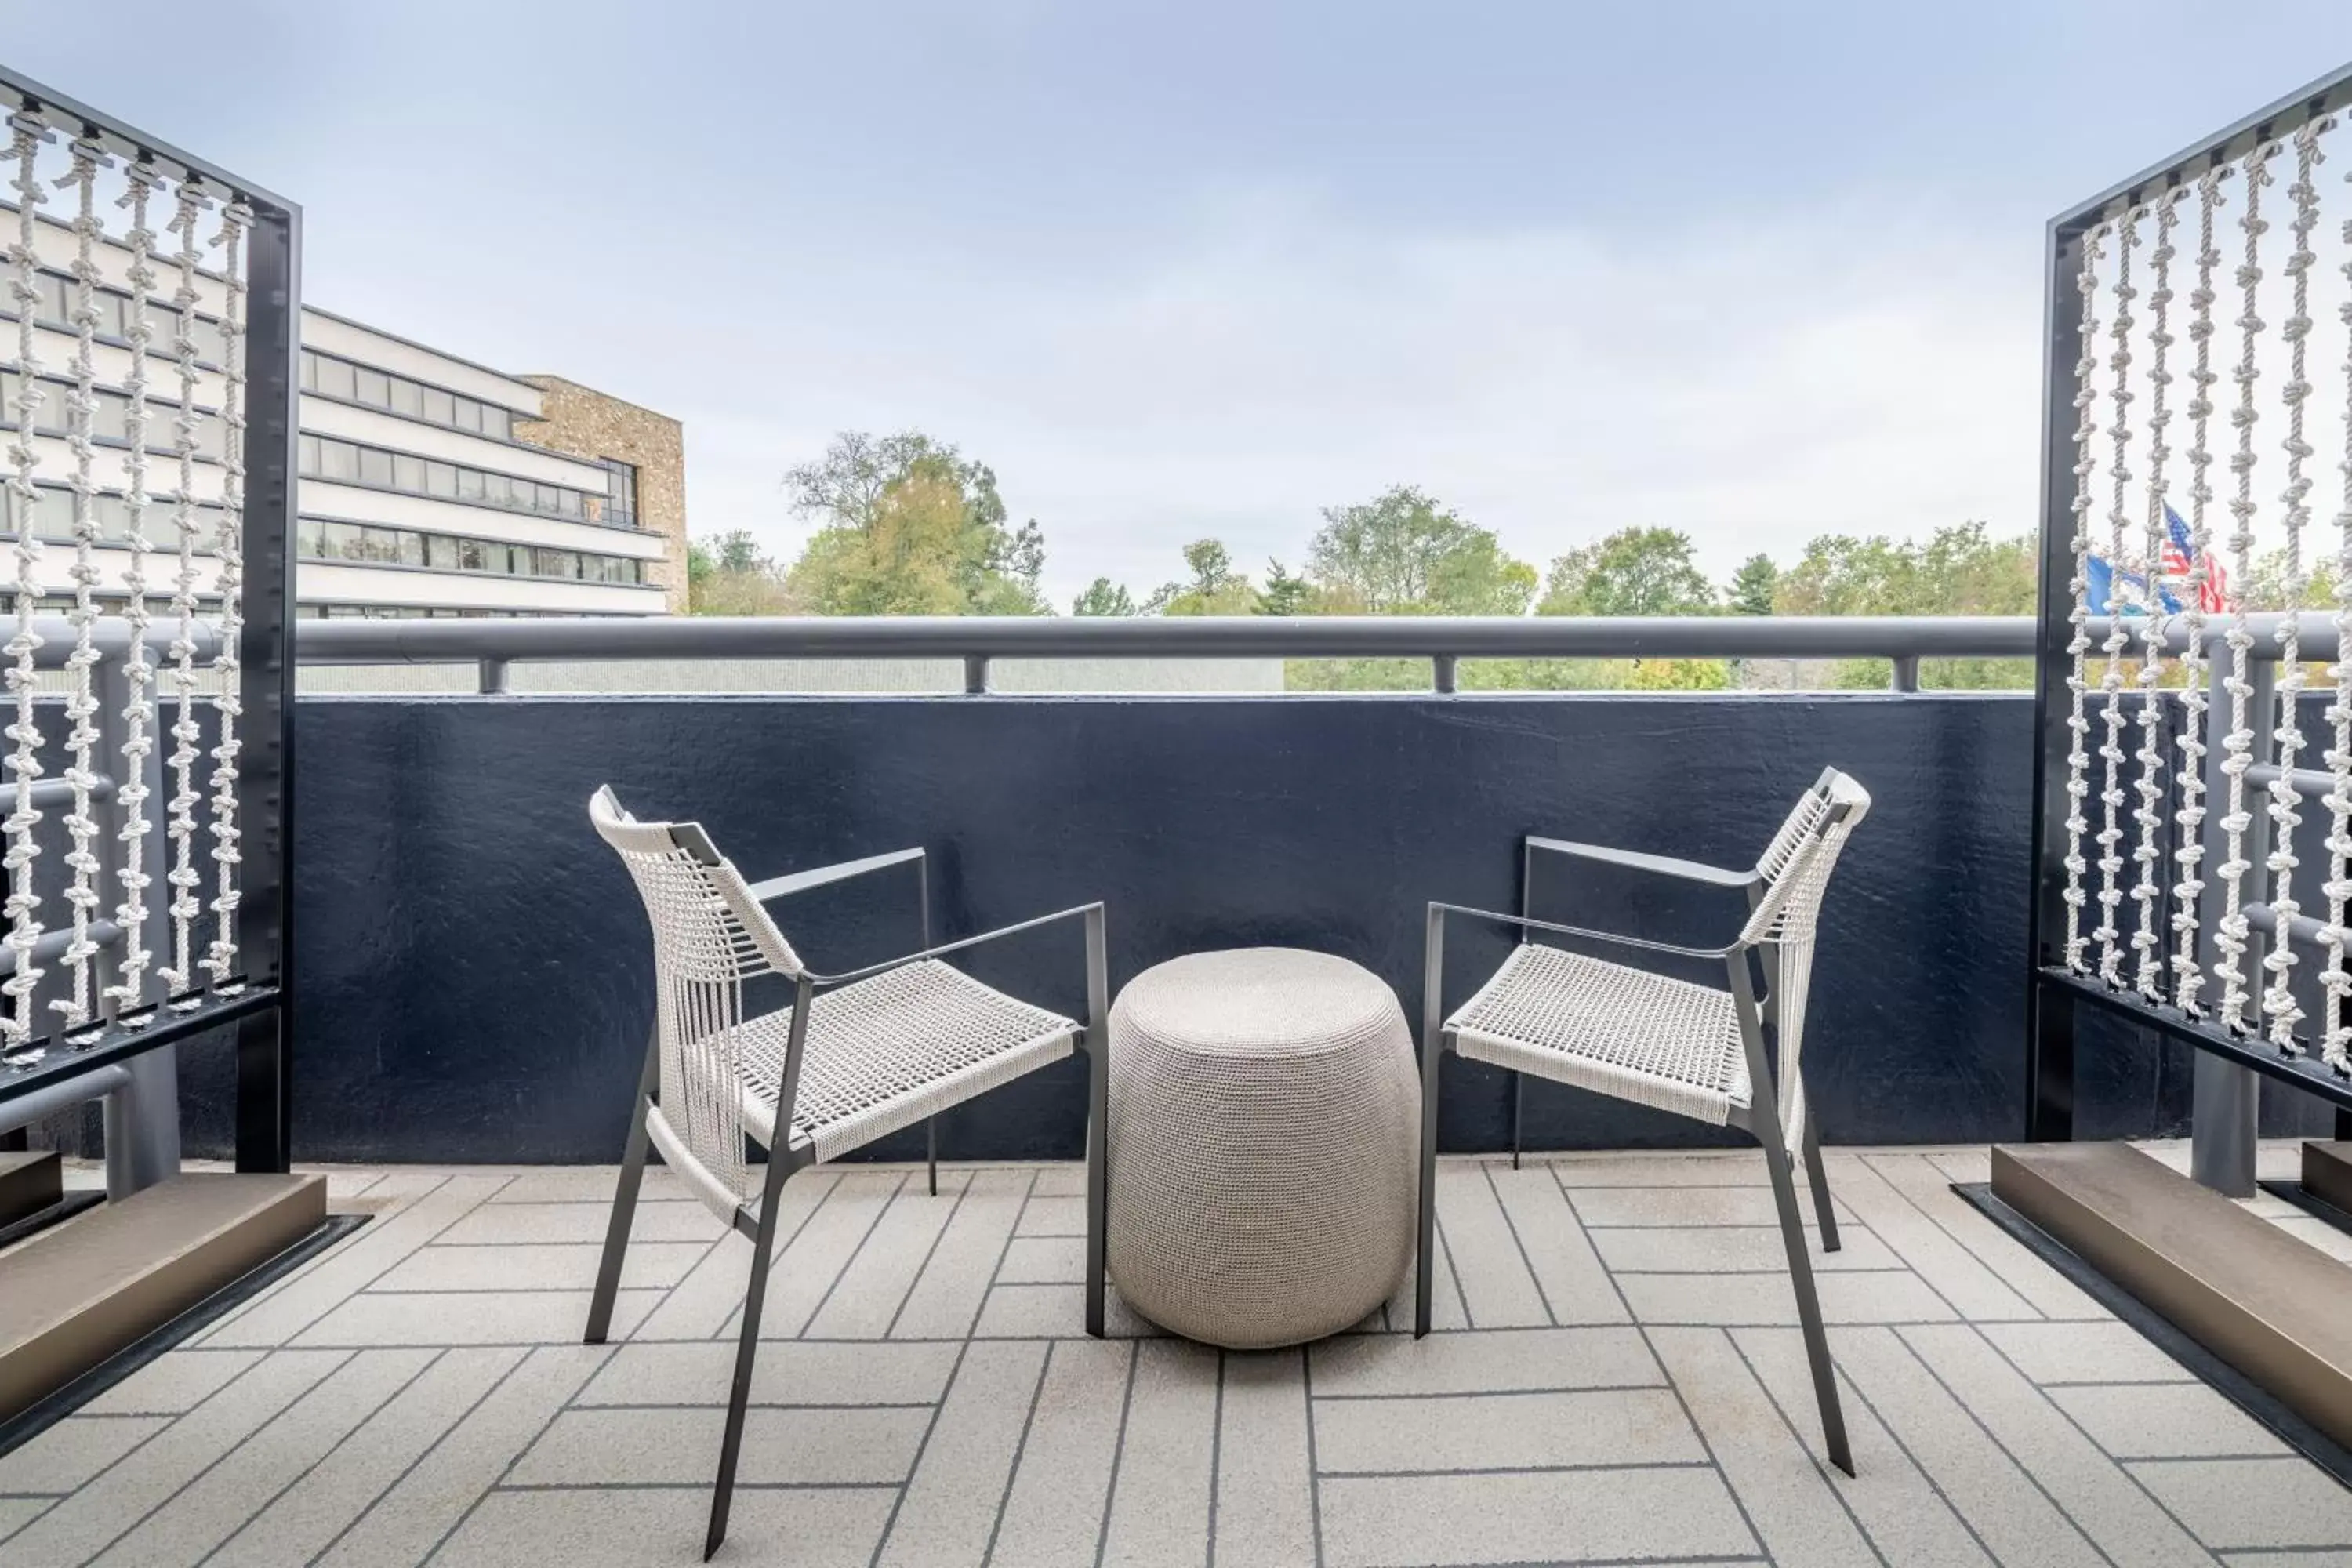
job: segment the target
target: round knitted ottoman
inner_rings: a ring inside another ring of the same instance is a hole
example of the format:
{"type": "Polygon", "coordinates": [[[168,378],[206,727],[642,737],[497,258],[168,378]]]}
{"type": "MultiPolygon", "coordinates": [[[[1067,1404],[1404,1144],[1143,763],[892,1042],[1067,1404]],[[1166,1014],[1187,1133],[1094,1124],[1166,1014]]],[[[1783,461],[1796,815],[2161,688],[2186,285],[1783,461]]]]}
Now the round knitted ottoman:
{"type": "Polygon", "coordinates": [[[1109,1017],[1108,1266],[1124,1300],[1167,1330],[1237,1350],[1297,1344],[1351,1327],[1382,1304],[1409,1262],[1414,1235],[1419,1083],[1405,1019],[1390,988],[1360,966],[1325,953],[1265,947],[1179,957],[1138,975],[1120,994],[1109,1017]]]}

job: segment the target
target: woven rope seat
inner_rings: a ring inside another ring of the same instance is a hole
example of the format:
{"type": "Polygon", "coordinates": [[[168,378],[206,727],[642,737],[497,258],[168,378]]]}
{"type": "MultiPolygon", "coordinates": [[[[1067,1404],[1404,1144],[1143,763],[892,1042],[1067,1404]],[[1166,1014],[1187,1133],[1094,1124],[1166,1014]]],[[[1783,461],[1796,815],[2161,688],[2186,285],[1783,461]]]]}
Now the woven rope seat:
{"type": "Polygon", "coordinates": [[[1227,1348],[1255,1349],[1299,1343],[1349,1328],[1378,1309],[1396,1287],[1414,1244],[1419,1089],[1408,1028],[1394,994],[1374,975],[1344,959],[1307,951],[1265,948],[1191,954],[1143,972],[1122,991],[1110,1015],[1108,1268],[1123,1298],[1139,1311],[1174,1332],[1227,1348]]]}

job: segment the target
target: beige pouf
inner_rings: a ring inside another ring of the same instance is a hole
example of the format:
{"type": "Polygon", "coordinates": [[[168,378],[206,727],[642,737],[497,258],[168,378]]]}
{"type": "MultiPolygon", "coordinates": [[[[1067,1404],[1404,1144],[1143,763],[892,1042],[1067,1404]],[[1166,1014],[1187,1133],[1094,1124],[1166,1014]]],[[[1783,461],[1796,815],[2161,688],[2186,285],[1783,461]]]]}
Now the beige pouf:
{"type": "Polygon", "coordinates": [[[1110,1015],[1108,1266],[1126,1302],[1172,1332],[1234,1349],[1297,1344],[1348,1329],[1379,1308],[1395,1288],[1411,1257],[1414,1233],[1419,1086],[1408,1027],[1394,994],[1372,973],[1339,957],[1297,950],[1262,947],[1189,955],[1149,969],[1123,989],[1110,1015]]]}

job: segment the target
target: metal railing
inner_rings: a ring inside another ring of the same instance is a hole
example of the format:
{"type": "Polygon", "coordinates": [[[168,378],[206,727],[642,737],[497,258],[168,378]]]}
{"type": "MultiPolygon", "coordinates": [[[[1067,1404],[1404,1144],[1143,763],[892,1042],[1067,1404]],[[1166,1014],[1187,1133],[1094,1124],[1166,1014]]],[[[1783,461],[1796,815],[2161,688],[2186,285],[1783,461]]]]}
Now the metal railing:
{"type": "Polygon", "coordinates": [[[614,660],[831,658],[961,660],[967,694],[987,694],[991,662],[1000,658],[1411,658],[1429,661],[1434,692],[1454,692],[1458,661],[1466,658],[1561,658],[1889,659],[1893,691],[1917,692],[1922,658],[2032,658],[2036,626],[2032,617],[1802,617],[1719,616],[1673,617],[717,617],[313,620],[298,623],[296,658],[309,665],[477,665],[484,694],[504,694],[515,663],[614,660]]]}

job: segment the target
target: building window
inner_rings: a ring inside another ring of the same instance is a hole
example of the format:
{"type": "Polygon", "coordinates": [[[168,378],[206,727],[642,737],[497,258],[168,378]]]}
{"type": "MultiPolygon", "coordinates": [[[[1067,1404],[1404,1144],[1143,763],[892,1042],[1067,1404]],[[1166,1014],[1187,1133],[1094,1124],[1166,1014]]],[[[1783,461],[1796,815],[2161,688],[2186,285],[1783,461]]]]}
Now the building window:
{"type": "Polygon", "coordinates": [[[457,465],[423,459],[330,437],[303,435],[299,442],[298,459],[303,476],[565,519],[595,521],[609,516],[604,499],[570,487],[553,485],[457,465]]]}
{"type": "MultiPolygon", "coordinates": [[[[128,448],[131,400],[128,393],[99,387],[90,434],[100,445],[128,448]]],[[[175,460],[181,404],[159,397],[151,391],[147,403],[143,447],[150,455],[175,460]]],[[[37,434],[63,437],[68,435],[67,398],[76,384],[69,379],[47,375],[37,378],[44,396],[36,416],[37,434]]],[[[223,455],[226,426],[219,413],[199,406],[194,455],[203,461],[218,462],[223,455]]],[[[24,378],[15,368],[0,369],[0,428],[15,428],[24,378]]],[[[150,462],[150,489],[160,486],[164,469],[150,462]]]]}
{"type": "MultiPolygon", "coordinates": [[[[431,568],[436,570],[627,585],[643,585],[645,563],[637,559],[488,541],[349,522],[304,518],[298,521],[296,537],[298,555],[303,559],[431,568]]],[[[45,515],[43,532],[50,532],[49,520],[45,515]]],[[[167,532],[171,525],[167,512],[163,519],[167,532]]]]}
{"type": "Polygon", "coordinates": [[[441,388],[307,349],[301,355],[301,383],[303,390],[321,396],[372,407],[408,418],[510,442],[513,412],[500,406],[468,398],[441,388]]]}
{"type": "MultiPolygon", "coordinates": [[[[67,273],[45,271],[36,274],[34,319],[38,324],[70,332],[79,331],[70,310],[79,298],[79,287],[67,273]]],[[[136,313],[133,297],[126,292],[101,287],[94,295],[100,319],[96,336],[108,342],[127,345],[136,313]]],[[[177,307],[150,299],[145,310],[150,355],[176,359],[176,342],[182,324],[177,307]]],[[[200,362],[216,365],[225,358],[224,339],[216,320],[196,316],[189,327],[200,362]]],[[[16,321],[13,298],[0,290],[0,319],[16,321]]]]}
{"type": "MultiPolygon", "coordinates": [[[[41,484],[34,512],[36,535],[47,542],[72,543],[76,498],[63,485],[41,484]]],[[[151,494],[138,515],[142,532],[151,546],[163,550],[177,551],[182,507],[173,496],[151,494]]],[[[128,500],[118,492],[101,492],[91,497],[91,513],[101,544],[120,544],[130,538],[134,512],[128,500]]],[[[217,504],[199,503],[186,510],[199,554],[211,554],[222,522],[222,512],[217,504]]],[[[10,488],[0,486],[0,537],[15,537],[24,508],[10,488]]],[[[150,579],[164,593],[163,567],[152,569],[150,579]]]]}
{"type": "Polygon", "coordinates": [[[608,472],[608,493],[602,505],[602,521],[618,525],[637,527],[637,470],[635,465],[611,458],[596,458],[595,462],[608,472]]]}

